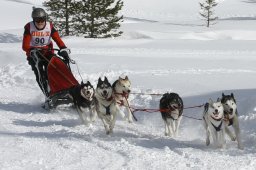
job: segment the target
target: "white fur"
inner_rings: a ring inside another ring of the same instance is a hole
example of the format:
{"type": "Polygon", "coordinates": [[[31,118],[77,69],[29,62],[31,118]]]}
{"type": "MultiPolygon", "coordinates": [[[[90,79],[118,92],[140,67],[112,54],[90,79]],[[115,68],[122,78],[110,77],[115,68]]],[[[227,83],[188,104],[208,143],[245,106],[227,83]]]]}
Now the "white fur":
{"type": "Polygon", "coordinates": [[[178,132],[180,124],[182,117],[183,116],[179,116],[179,113],[178,104],[171,104],[172,108],[178,108],[173,110],[172,109],[171,114],[172,118],[166,118],[166,120],[164,120],[165,126],[165,135],[168,136],[172,137],[172,136],[176,137],[178,134],[178,132]]]}
{"type": "Polygon", "coordinates": [[[223,121],[224,115],[224,110],[223,106],[219,100],[216,101],[218,102],[213,102],[210,98],[209,103],[208,111],[207,109],[204,110],[203,117],[204,126],[206,131],[206,145],[208,146],[210,143],[210,136],[211,136],[213,140],[213,144],[218,147],[221,148],[225,147],[225,135],[224,137],[225,130],[224,119],[223,121]],[[218,132],[215,127],[220,127],[220,129],[218,132]]]}
{"type": "Polygon", "coordinates": [[[228,100],[224,103],[222,103],[224,108],[224,111],[229,114],[226,116],[225,117],[225,131],[232,141],[233,141],[237,140],[239,149],[243,149],[244,148],[242,143],[241,141],[241,137],[239,124],[237,114],[237,106],[234,100],[228,100]],[[231,120],[232,119],[233,119],[233,123],[232,126],[234,130],[235,134],[234,136],[232,132],[231,132],[229,128],[229,124],[231,120]]]}
{"type": "Polygon", "coordinates": [[[97,100],[96,105],[96,109],[98,116],[102,121],[104,125],[106,132],[106,134],[110,134],[113,133],[113,129],[115,125],[117,112],[118,113],[123,114],[125,114],[120,112],[122,112],[119,107],[114,98],[113,95],[112,87],[107,87],[103,88],[96,88],[95,96],[97,100]],[[109,112],[110,114],[107,113],[107,111],[106,107],[110,108],[109,109],[109,112]]]}
{"type": "Polygon", "coordinates": [[[122,112],[120,116],[129,122],[132,123],[133,121],[133,116],[129,107],[130,105],[130,103],[128,99],[130,91],[131,91],[131,83],[128,78],[127,75],[123,80],[120,76],[116,83],[114,87],[113,88],[114,92],[114,96],[117,103],[121,103],[120,107],[121,106],[125,107],[127,112],[127,116],[122,112]]]}
{"type": "MultiPolygon", "coordinates": [[[[89,108],[85,108],[81,106],[76,106],[76,108],[78,112],[79,116],[83,123],[83,124],[88,125],[90,124],[96,120],[96,110],[95,105],[91,106],[89,108]]],[[[80,95],[87,100],[91,102],[93,99],[94,101],[94,95],[95,93],[93,88],[84,86],[80,91],[80,95]]]]}

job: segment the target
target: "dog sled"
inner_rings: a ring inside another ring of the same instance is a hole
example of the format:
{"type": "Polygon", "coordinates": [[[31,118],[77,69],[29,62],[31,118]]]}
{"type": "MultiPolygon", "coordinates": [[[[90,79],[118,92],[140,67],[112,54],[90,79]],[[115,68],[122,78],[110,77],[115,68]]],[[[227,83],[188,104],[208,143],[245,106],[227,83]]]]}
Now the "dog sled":
{"type": "Polygon", "coordinates": [[[79,85],[78,81],[77,81],[72,72],[70,66],[70,62],[74,64],[74,61],[69,58],[69,61],[67,62],[60,56],[56,54],[58,54],[60,50],[58,49],[48,49],[48,51],[57,51],[58,53],[53,55],[50,60],[43,55],[44,49],[42,49],[36,48],[31,51],[31,55],[36,65],[36,68],[39,74],[39,80],[38,80],[41,85],[41,87],[48,87],[46,88],[42,88],[44,94],[46,98],[45,102],[42,106],[44,109],[49,110],[58,106],[58,105],[65,104],[69,104],[73,102],[72,99],[69,94],[71,89],[79,85]],[[46,76],[45,74],[41,74],[42,72],[38,66],[41,62],[46,62],[48,66],[42,71],[46,71],[46,76]]]}

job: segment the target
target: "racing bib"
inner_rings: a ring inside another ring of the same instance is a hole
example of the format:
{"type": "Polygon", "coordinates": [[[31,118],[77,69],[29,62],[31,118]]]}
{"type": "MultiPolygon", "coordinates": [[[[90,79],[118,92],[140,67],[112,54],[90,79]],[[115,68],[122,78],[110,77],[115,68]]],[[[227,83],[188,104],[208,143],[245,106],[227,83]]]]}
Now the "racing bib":
{"type": "Polygon", "coordinates": [[[46,25],[44,29],[42,30],[38,30],[35,26],[33,22],[30,22],[30,31],[31,37],[32,37],[30,42],[30,46],[37,47],[41,47],[49,45],[51,42],[51,27],[49,22],[46,22],[46,25]]]}

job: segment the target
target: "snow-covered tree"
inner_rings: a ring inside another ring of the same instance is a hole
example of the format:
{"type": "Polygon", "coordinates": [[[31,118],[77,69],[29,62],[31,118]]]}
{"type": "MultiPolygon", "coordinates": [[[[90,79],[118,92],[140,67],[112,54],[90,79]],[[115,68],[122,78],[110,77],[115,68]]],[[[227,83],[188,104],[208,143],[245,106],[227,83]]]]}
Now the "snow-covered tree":
{"type": "Polygon", "coordinates": [[[49,20],[53,22],[55,27],[59,30],[60,35],[64,35],[68,36],[69,35],[73,35],[73,33],[71,30],[71,29],[73,26],[72,17],[74,14],[74,9],[73,2],[75,0],[46,0],[43,4],[47,9],[50,13],[49,14],[49,20]]]}
{"type": "Polygon", "coordinates": [[[97,38],[116,37],[121,35],[123,31],[119,31],[120,24],[123,20],[123,16],[118,16],[118,12],[122,9],[124,3],[120,0],[77,0],[75,10],[76,8],[76,14],[74,15],[75,29],[78,35],[82,35],[85,37],[93,38],[97,38]]]}
{"type": "Polygon", "coordinates": [[[204,0],[204,2],[199,2],[201,10],[200,9],[200,14],[206,22],[206,26],[209,27],[211,23],[212,24],[214,24],[216,23],[212,21],[215,21],[219,18],[214,15],[214,11],[213,8],[219,4],[215,1],[217,0],[204,0]]]}

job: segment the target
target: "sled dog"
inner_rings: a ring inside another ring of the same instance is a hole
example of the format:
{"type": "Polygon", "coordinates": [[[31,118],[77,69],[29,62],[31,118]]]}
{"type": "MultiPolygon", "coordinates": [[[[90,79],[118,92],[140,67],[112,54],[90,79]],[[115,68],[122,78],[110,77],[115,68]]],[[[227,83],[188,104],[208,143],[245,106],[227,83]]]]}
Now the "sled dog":
{"type": "Polygon", "coordinates": [[[208,146],[210,143],[210,134],[214,142],[213,143],[214,145],[220,148],[223,148],[225,145],[225,127],[223,117],[224,119],[224,109],[222,104],[221,103],[220,99],[219,99],[215,102],[214,102],[210,99],[209,98],[209,102],[204,105],[203,119],[204,125],[206,132],[206,145],[208,146]]]}
{"type": "Polygon", "coordinates": [[[179,126],[182,118],[183,108],[183,102],[181,98],[178,94],[174,93],[165,93],[160,100],[160,111],[165,124],[165,135],[168,136],[174,136],[174,137],[178,135],[179,126]]]}
{"type": "Polygon", "coordinates": [[[96,109],[98,116],[102,121],[103,123],[107,134],[113,133],[113,129],[115,125],[117,112],[118,113],[123,114],[118,105],[114,97],[112,87],[107,78],[105,77],[104,81],[102,81],[100,77],[98,80],[97,87],[96,86],[95,96],[97,100],[96,105],[96,109]]]}
{"type": "Polygon", "coordinates": [[[129,109],[130,103],[128,99],[129,95],[131,91],[131,83],[127,75],[124,79],[120,77],[119,78],[119,79],[115,81],[112,85],[113,90],[114,94],[114,97],[116,101],[120,106],[124,106],[125,107],[127,111],[127,114],[126,119],[125,116],[126,115],[120,115],[127,120],[131,123],[133,122],[133,117],[130,108],[129,109]]]}
{"type": "Polygon", "coordinates": [[[225,131],[227,134],[231,139],[233,141],[237,140],[239,149],[243,149],[242,143],[241,140],[240,130],[239,126],[238,117],[237,106],[235,98],[232,92],[230,95],[225,95],[223,92],[222,95],[221,102],[224,108],[224,113],[225,127],[225,131]],[[229,126],[232,126],[234,130],[235,134],[235,135],[230,131],[229,126]]]}
{"type": "Polygon", "coordinates": [[[75,107],[78,113],[80,118],[85,125],[87,125],[92,122],[94,122],[96,118],[95,101],[95,91],[93,87],[89,81],[85,82],[87,83],[82,83],[74,88],[70,90],[71,97],[73,101],[75,107]],[[89,114],[89,115],[87,114],[88,112],[89,114]]]}

